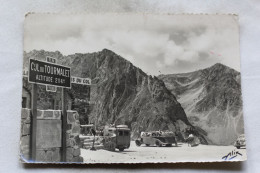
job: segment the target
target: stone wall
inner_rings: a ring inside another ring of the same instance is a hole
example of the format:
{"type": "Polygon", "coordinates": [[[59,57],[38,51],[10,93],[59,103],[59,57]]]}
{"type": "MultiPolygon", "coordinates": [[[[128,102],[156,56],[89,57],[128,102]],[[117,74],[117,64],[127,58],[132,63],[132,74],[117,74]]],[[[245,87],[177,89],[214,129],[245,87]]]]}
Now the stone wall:
{"type": "MultiPolygon", "coordinates": [[[[61,162],[61,135],[62,131],[61,126],[61,122],[62,114],[60,110],[37,110],[37,118],[36,149],[37,147],[36,156],[36,162],[45,162],[49,163],[56,162],[61,162]]],[[[79,139],[80,128],[79,119],[79,114],[75,111],[67,111],[68,116],[67,121],[68,125],[66,130],[67,134],[66,150],[67,152],[66,158],[67,162],[83,162],[83,158],[80,156],[79,139]]],[[[30,115],[32,110],[23,107],[22,111],[21,128],[20,151],[21,159],[25,162],[29,162],[30,150],[30,137],[31,119],[30,115]]]]}
{"type": "MultiPolygon", "coordinates": [[[[58,86],[56,92],[47,92],[46,90],[46,86],[44,85],[38,85],[37,88],[37,109],[44,110],[49,109],[53,109],[57,110],[61,109],[61,88],[59,87],[58,86]]],[[[22,90],[23,97],[27,97],[25,96],[28,95],[27,100],[28,100],[32,99],[30,97],[32,88],[32,84],[28,82],[28,78],[27,77],[23,77],[23,92],[22,90]]],[[[26,108],[30,108],[30,105],[26,105],[29,106],[26,108]]]]}
{"type": "Polygon", "coordinates": [[[66,152],[66,156],[67,162],[83,162],[83,158],[80,155],[80,140],[79,138],[80,130],[79,115],[77,111],[69,111],[71,110],[67,111],[67,132],[66,145],[67,147],[66,152]]]}
{"type": "Polygon", "coordinates": [[[30,115],[30,109],[24,108],[22,108],[21,115],[21,126],[20,149],[20,154],[22,161],[23,161],[27,162],[29,160],[30,144],[30,124],[31,120],[30,115]]]}
{"type": "MultiPolygon", "coordinates": [[[[84,85],[75,84],[71,83],[71,89],[66,89],[66,94],[67,92],[66,98],[67,104],[66,106],[68,110],[75,110],[79,113],[80,117],[81,124],[88,124],[88,116],[90,112],[89,102],[90,100],[90,86],[84,85]]],[[[62,109],[61,106],[62,101],[61,96],[62,89],[58,86],[56,92],[47,92],[46,90],[46,86],[44,85],[38,85],[37,94],[38,95],[37,102],[37,109],[45,110],[50,109],[58,110],[62,109]]],[[[32,84],[28,82],[28,78],[27,77],[23,77],[23,88],[22,92],[23,96],[27,99],[26,109],[31,107],[30,102],[31,96],[32,84]]]]}

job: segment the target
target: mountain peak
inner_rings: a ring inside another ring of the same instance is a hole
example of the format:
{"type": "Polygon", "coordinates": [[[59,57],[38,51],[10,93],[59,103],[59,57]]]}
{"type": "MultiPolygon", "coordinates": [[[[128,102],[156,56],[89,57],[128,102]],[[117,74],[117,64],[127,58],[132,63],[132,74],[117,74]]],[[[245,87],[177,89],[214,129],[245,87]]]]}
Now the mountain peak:
{"type": "Polygon", "coordinates": [[[235,72],[235,73],[239,72],[234,69],[230,67],[220,63],[217,63],[213,65],[208,68],[205,69],[214,70],[225,70],[229,72],[233,72],[231,73],[235,72]]]}
{"type": "Polygon", "coordinates": [[[111,50],[105,48],[101,51],[97,53],[100,53],[104,55],[106,55],[106,56],[111,58],[112,57],[118,60],[131,63],[132,62],[130,62],[126,59],[124,58],[120,55],[111,50]]]}
{"type": "Polygon", "coordinates": [[[216,63],[212,66],[219,66],[226,67],[226,66],[220,63],[216,63]]]}
{"type": "Polygon", "coordinates": [[[101,51],[99,52],[104,53],[111,53],[109,54],[113,53],[111,54],[117,54],[111,50],[105,48],[101,51]]]}
{"type": "Polygon", "coordinates": [[[225,65],[220,63],[217,63],[213,65],[209,68],[229,68],[229,67],[225,65]]]}

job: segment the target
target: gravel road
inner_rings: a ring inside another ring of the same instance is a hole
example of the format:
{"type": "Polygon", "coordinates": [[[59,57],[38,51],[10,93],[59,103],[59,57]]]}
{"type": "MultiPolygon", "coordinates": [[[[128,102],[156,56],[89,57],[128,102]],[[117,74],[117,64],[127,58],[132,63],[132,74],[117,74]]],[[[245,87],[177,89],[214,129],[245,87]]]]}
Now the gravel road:
{"type": "Polygon", "coordinates": [[[122,152],[120,152],[117,150],[114,152],[104,150],[90,151],[92,150],[81,149],[81,155],[84,159],[84,163],[125,163],[156,162],[192,162],[219,161],[223,161],[222,157],[230,154],[227,158],[227,160],[234,156],[236,156],[229,161],[239,161],[246,160],[246,149],[237,149],[233,146],[224,146],[204,145],[200,145],[196,147],[190,147],[185,143],[178,143],[178,147],[158,147],[152,146],[148,147],[144,145],[137,147],[132,140],[130,148],[122,152]]]}

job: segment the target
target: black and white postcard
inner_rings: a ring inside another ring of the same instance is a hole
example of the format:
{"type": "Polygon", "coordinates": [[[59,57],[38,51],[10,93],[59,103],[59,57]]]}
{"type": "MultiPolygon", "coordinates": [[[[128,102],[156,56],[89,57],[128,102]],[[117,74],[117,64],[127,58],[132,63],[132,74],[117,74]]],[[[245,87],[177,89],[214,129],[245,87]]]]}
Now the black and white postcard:
{"type": "Polygon", "coordinates": [[[243,161],[247,159],[246,150],[246,141],[244,131],[239,48],[239,24],[237,15],[181,14],[106,13],[84,14],[44,14],[30,13],[25,16],[24,30],[23,88],[22,93],[20,157],[22,162],[33,163],[108,163],[160,163],[191,162],[222,162],[243,161]]]}

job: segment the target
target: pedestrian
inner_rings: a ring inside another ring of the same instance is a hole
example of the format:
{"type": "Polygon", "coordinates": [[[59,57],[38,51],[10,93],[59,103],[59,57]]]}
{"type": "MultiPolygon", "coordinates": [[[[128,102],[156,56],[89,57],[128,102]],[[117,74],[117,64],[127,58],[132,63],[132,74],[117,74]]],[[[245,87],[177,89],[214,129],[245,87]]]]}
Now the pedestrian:
{"type": "Polygon", "coordinates": [[[191,147],[191,143],[192,143],[194,139],[194,135],[192,133],[190,134],[189,135],[187,139],[186,139],[189,147],[190,145],[191,147]]]}

